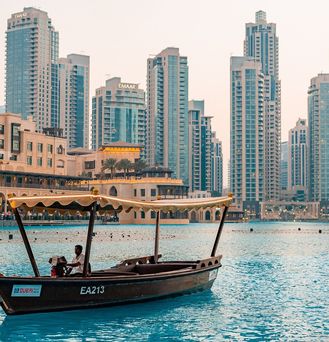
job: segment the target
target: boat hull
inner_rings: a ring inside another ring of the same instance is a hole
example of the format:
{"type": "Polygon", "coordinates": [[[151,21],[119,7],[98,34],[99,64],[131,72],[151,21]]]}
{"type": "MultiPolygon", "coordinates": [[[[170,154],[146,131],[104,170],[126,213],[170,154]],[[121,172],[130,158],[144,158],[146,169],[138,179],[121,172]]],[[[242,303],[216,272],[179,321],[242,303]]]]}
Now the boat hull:
{"type": "Polygon", "coordinates": [[[6,277],[0,278],[0,284],[1,306],[8,315],[89,308],[117,305],[152,300],[210,289],[217,275],[218,268],[222,265],[218,264],[203,269],[175,272],[167,274],[158,274],[131,276],[101,277],[77,277],[57,278],[41,277],[37,278],[25,277],[6,277]]]}

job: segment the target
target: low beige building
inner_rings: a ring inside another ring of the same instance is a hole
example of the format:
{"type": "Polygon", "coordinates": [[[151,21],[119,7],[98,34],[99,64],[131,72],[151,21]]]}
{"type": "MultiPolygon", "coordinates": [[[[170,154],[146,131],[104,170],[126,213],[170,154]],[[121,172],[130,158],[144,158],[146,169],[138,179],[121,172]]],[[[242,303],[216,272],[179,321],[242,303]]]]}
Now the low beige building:
{"type": "Polygon", "coordinates": [[[28,120],[23,120],[19,114],[5,113],[0,115],[0,170],[11,171],[63,175],[67,175],[66,139],[61,134],[61,130],[51,129],[47,129],[44,133],[36,132],[36,125],[30,116],[28,120]]]}
{"type": "Polygon", "coordinates": [[[133,163],[140,158],[141,151],[142,147],[140,145],[123,142],[115,142],[101,147],[96,151],[81,148],[73,149],[68,151],[68,175],[75,176],[86,176],[93,178],[97,175],[102,174],[102,170],[103,164],[105,160],[110,158],[119,161],[123,159],[127,159],[133,163]]]}
{"type": "MultiPolygon", "coordinates": [[[[158,199],[164,199],[187,198],[188,191],[188,187],[183,185],[182,179],[175,179],[170,177],[171,173],[168,170],[159,168],[147,168],[141,175],[137,177],[109,179],[105,180],[100,180],[82,181],[90,190],[97,189],[102,194],[112,196],[117,196],[122,198],[133,199],[144,201],[150,201],[158,199]]],[[[125,212],[117,213],[121,224],[126,224],[130,223],[135,224],[151,224],[155,223],[156,213],[151,211],[147,212],[139,211],[132,211],[128,213],[125,212]]],[[[178,213],[161,213],[161,223],[166,224],[185,224],[189,223],[188,213],[178,213]]]]}

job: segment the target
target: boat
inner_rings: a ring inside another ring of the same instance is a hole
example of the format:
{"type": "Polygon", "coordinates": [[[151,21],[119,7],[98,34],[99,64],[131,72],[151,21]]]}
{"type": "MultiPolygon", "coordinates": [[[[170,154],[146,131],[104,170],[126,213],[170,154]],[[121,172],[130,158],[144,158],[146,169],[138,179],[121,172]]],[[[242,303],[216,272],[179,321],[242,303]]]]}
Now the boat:
{"type": "Polygon", "coordinates": [[[85,195],[37,196],[12,197],[8,201],[14,215],[34,274],[30,276],[0,276],[0,294],[1,306],[7,315],[11,315],[101,307],[133,303],[186,294],[211,288],[220,267],[222,255],[217,255],[217,249],[228,208],[232,201],[232,196],[201,199],[189,199],[142,201],[137,201],[115,197],[101,195],[94,193],[85,195]],[[89,215],[89,219],[85,249],[85,260],[82,273],[75,275],[46,276],[40,274],[31,246],[20,215],[33,210],[39,212],[79,213],[89,215]],[[154,255],[146,256],[124,260],[116,265],[103,270],[90,270],[90,255],[96,215],[107,215],[132,210],[156,211],[156,219],[154,245],[154,255]],[[188,260],[160,261],[159,245],[161,212],[189,211],[209,208],[221,208],[221,217],[214,243],[209,257],[201,260],[188,260]]]}

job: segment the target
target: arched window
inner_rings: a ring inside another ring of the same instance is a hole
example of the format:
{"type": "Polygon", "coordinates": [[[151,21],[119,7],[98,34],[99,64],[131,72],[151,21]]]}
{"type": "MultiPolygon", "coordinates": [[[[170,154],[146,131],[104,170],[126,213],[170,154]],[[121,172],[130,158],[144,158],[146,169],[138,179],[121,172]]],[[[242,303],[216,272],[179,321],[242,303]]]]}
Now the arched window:
{"type": "Polygon", "coordinates": [[[205,220],[209,221],[211,219],[211,215],[210,211],[206,211],[205,216],[205,220]]]}
{"type": "Polygon", "coordinates": [[[115,186],[113,186],[110,188],[109,195],[112,196],[117,196],[117,190],[115,186]]]}

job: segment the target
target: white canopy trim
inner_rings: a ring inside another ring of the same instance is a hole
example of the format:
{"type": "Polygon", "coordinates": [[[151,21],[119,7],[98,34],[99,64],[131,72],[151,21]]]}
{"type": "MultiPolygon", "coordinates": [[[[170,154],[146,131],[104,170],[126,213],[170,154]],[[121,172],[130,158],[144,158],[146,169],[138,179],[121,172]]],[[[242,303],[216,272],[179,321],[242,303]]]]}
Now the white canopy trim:
{"type": "Polygon", "coordinates": [[[116,197],[89,194],[85,195],[67,195],[35,196],[13,197],[7,200],[12,208],[21,208],[27,210],[44,210],[46,209],[72,212],[73,211],[84,211],[94,203],[98,204],[98,211],[106,212],[107,211],[111,212],[124,210],[128,212],[133,209],[142,210],[146,212],[150,210],[168,212],[183,211],[187,210],[190,211],[194,210],[225,206],[229,206],[233,200],[232,196],[222,197],[216,197],[197,199],[172,199],[149,201],[138,201],[116,197]]]}

